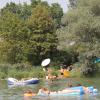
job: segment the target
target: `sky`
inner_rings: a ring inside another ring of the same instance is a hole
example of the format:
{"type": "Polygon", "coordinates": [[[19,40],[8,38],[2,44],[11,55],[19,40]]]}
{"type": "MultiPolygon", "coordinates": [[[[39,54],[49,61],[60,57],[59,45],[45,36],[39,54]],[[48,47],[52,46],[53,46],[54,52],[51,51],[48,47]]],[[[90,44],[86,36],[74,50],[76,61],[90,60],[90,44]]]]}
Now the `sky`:
{"type": "MultiPolygon", "coordinates": [[[[42,1],[46,1],[50,4],[55,3],[59,3],[63,9],[64,12],[67,12],[68,8],[67,9],[68,1],[69,0],[44,0],[42,1]]],[[[4,7],[5,5],[6,7],[6,3],[15,2],[17,4],[27,2],[29,4],[30,4],[30,0],[0,0],[0,9],[4,7]]]]}

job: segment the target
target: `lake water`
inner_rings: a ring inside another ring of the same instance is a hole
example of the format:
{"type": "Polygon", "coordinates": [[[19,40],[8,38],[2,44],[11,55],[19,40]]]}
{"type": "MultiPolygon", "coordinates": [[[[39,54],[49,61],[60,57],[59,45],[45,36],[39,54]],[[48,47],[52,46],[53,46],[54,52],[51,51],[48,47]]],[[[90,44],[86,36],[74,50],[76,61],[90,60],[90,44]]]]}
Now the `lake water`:
{"type": "Polygon", "coordinates": [[[74,96],[60,96],[52,97],[48,96],[42,97],[37,96],[30,98],[25,99],[23,96],[25,90],[26,92],[28,89],[32,89],[33,91],[33,92],[37,93],[39,88],[41,87],[45,87],[51,90],[52,91],[56,91],[64,89],[66,86],[67,88],[68,83],[70,83],[74,86],[75,86],[79,83],[85,86],[92,86],[96,87],[100,92],[100,79],[98,78],[88,78],[90,79],[86,78],[85,79],[79,78],[66,78],[68,79],[63,79],[55,80],[52,82],[44,80],[40,80],[39,84],[32,85],[22,86],[8,86],[6,81],[2,80],[0,82],[0,100],[100,100],[100,95],[99,93],[95,95],[90,95],[74,96]]]}

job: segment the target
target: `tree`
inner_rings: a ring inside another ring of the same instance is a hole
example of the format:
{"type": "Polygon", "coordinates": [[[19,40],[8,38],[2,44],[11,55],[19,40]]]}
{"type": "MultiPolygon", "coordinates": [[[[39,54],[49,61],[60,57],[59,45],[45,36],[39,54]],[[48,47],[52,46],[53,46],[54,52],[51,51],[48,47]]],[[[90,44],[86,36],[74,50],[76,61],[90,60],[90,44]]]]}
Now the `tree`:
{"type": "Polygon", "coordinates": [[[31,0],[31,5],[33,8],[37,6],[39,4],[46,5],[44,6],[49,6],[47,2],[48,1],[36,0],[31,0]]]}
{"type": "Polygon", "coordinates": [[[50,12],[47,6],[39,4],[39,5],[36,6],[33,10],[32,14],[28,20],[28,28],[29,28],[31,33],[30,35],[29,44],[28,44],[30,49],[28,50],[30,51],[29,54],[29,60],[33,60],[31,61],[35,64],[39,64],[42,60],[44,58],[49,57],[53,57],[54,52],[56,51],[57,41],[56,34],[53,33],[55,32],[53,20],[50,14],[50,12]]]}
{"type": "Polygon", "coordinates": [[[63,15],[63,11],[59,4],[57,3],[53,3],[50,8],[52,17],[53,17],[55,24],[56,27],[60,27],[61,25],[61,18],[63,15]]]}
{"type": "Polygon", "coordinates": [[[31,0],[31,5],[27,5],[25,2],[23,5],[19,4],[12,3],[12,2],[6,5],[7,6],[3,8],[0,13],[1,14],[0,19],[0,37],[3,42],[0,43],[1,47],[0,47],[3,54],[5,55],[3,59],[8,62],[11,63],[19,63],[27,61],[31,62],[33,64],[40,64],[43,58],[49,57],[53,59],[56,54],[57,48],[57,44],[58,40],[55,32],[57,27],[56,26],[55,24],[57,24],[57,26],[60,26],[60,21],[63,14],[62,9],[58,4],[54,4],[51,6],[49,6],[47,2],[39,0],[31,0]]]}
{"type": "Polygon", "coordinates": [[[31,0],[31,4],[34,8],[35,7],[42,2],[41,1],[41,0],[31,0]]]}
{"type": "MultiPolygon", "coordinates": [[[[64,15],[62,19],[62,23],[63,27],[61,29],[57,30],[57,34],[59,43],[59,47],[58,45],[59,50],[74,51],[74,53],[79,54],[79,57],[84,58],[83,56],[85,53],[89,52],[95,54],[98,58],[100,54],[99,52],[100,52],[100,34],[100,14],[99,16],[100,12],[100,1],[96,0],[77,0],[77,6],[73,8],[75,9],[69,8],[68,12],[64,15]],[[71,44],[73,45],[70,45],[71,44]]],[[[84,67],[85,65],[87,69],[91,67],[94,69],[95,69],[96,65],[93,64],[92,65],[90,60],[86,60],[84,67]]],[[[81,59],[79,59],[79,62],[82,64],[84,64],[84,62],[81,62],[81,59]]]]}
{"type": "Polygon", "coordinates": [[[20,13],[18,14],[20,19],[24,20],[28,19],[29,16],[31,16],[32,10],[32,9],[31,5],[29,5],[25,3],[23,5],[19,5],[17,6],[21,6],[20,9],[20,13]]]}
{"type": "Polygon", "coordinates": [[[32,9],[31,5],[27,5],[25,2],[22,6],[21,4],[18,5],[12,2],[8,4],[5,5],[7,6],[1,9],[1,13],[2,15],[6,13],[4,12],[8,12],[8,11],[17,15],[20,19],[24,20],[28,18],[31,14],[31,9],[32,9]]]}
{"type": "Polygon", "coordinates": [[[96,58],[96,56],[93,53],[92,54],[90,52],[89,53],[86,53],[86,55],[84,55],[84,57],[85,59],[83,60],[85,62],[82,64],[82,66],[81,66],[81,73],[86,76],[94,76],[98,71],[99,68],[98,68],[97,64],[94,63],[95,60],[96,58]],[[90,54],[91,54],[91,55],[90,54]]]}
{"type": "Polygon", "coordinates": [[[24,60],[26,60],[26,58],[25,51],[27,47],[26,46],[28,45],[26,45],[28,38],[29,33],[27,28],[23,21],[20,20],[15,14],[8,11],[9,12],[7,12],[0,17],[0,25],[1,23],[0,28],[0,36],[2,39],[3,43],[5,43],[2,47],[2,49],[6,50],[3,52],[5,53],[5,51],[6,51],[7,62],[12,63],[16,63],[20,62],[24,60]]]}
{"type": "Polygon", "coordinates": [[[64,39],[65,40],[61,39],[64,41],[66,41],[67,40],[70,35],[69,41],[70,40],[74,41],[73,40],[76,42],[74,46],[73,44],[74,47],[75,45],[80,46],[78,45],[79,43],[81,47],[82,44],[83,46],[84,44],[83,49],[85,45],[86,49],[85,47],[86,50],[88,47],[93,48],[97,40],[99,43],[100,33],[99,35],[100,31],[99,29],[100,25],[99,26],[100,22],[98,14],[95,14],[95,12],[93,12],[93,9],[95,9],[95,11],[97,10],[98,13],[99,3],[100,1],[96,0],[97,1],[93,0],[78,0],[77,3],[77,7],[74,9],[69,9],[69,11],[64,16],[62,19],[62,23],[65,27],[59,31],[63,30],[61,31],[64,32],[65,36],[62,37],[66,38],[64,37],[68,38],[66,40],[64,39]],[[95,8],[96,6],[98,8],[96,9],[95,8]]]}
{"type": "Polygon", "coordinates": [[[3,13],[3,11],[9,11],[13,13],[20,13],[21,12],[20,8],[21,7],[15,4],[16,3],[10,2],[12,3],[7,3],[5,7],[2,9],[1,8],[1,13],[3,13]]]}
{"type": "Polygon", "coordinates": [[[77,0],[69,0],[69,4],[70,2],[69,7],[74,8],[77,6],[77,0]]]}

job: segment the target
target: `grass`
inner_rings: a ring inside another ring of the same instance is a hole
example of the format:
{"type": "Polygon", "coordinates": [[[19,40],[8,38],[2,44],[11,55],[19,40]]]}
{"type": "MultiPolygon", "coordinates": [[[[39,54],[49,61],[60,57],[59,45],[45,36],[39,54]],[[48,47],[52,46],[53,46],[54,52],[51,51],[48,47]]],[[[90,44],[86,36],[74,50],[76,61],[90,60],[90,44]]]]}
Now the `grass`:
{"type": "MultiPolygon", "coordinates": [[[[8,64],[0,64],[0,79],[4,79],[8,77],[11,77],[19,79],[31,77],[44,78],[45,77],[45,73],[42,68],[41,66],[34,67],[34,66],[27,65],[23,66],[23,64],[19,65],[21,64],[12,65],[8,64]]],[[[80,67],[75,67],[70,73],[70,77],[83,77],[81,74],[81,72],[79,68],[80,67]]],[[[52,70],[53,70],[52,74],[58,76],[60,73],[57,71],[59,70],[53,67],[52,70]]],[[[96,73],[95,77],[96,77],[100,76],[100,72],[99,74],[100,71],[96,73]]]]}
{"type": "Polygon", "coordinates": [[[45,74],[42,68],[42,67],[37,66],[39,67],[30,66],[32,67],[24,67],[26,68],[22,67],[24,68],[19,68],[19,65],[17,68],[17,65],[13,65],[7,64],[9,65],[5,64],[0,64],[0,79],[4,79],[8,77],[11,77],[19,79],[24,78],[33,77],[42,78],[46,75],[45,74]]]}

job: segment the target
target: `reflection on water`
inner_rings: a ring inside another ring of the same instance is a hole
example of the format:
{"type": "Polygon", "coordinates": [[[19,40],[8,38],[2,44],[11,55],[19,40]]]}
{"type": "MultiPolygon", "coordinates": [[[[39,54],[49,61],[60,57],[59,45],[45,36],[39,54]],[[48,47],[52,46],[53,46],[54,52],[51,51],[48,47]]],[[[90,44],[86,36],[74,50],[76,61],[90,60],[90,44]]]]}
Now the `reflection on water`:
{"type": "Polygon", "coordinates": [[[86,86],[95,86],[100,92],[100,80],[96,78],[92,79],[94,78],[90,79],[82,79],[76,78],[78,79],[67,78],[69,79],[61,79],[53,81],[53,83],[51,83],[48,81],[44,80],[40,80],[40,83],[38,84],[33,85],[21,86],[8,86],[6,82],[7,81],[0,81],[0,100],[100,100],[100,94],[94,95],[90,95],[74,96],[51,96],[53,97],[49,96],[37,96],[30,98],[24,98],[23,94],[25,93],[23,92],[29,89],[32,89],[33,91],[33,92],[37,93],[39,88],[44,86],[45,87],[46,87],[52,91],[56,91],[64,89],[66,86],[67,88],[67,86],[69,82],[74,86],[75,86],[79,83],[86,86]]]}

